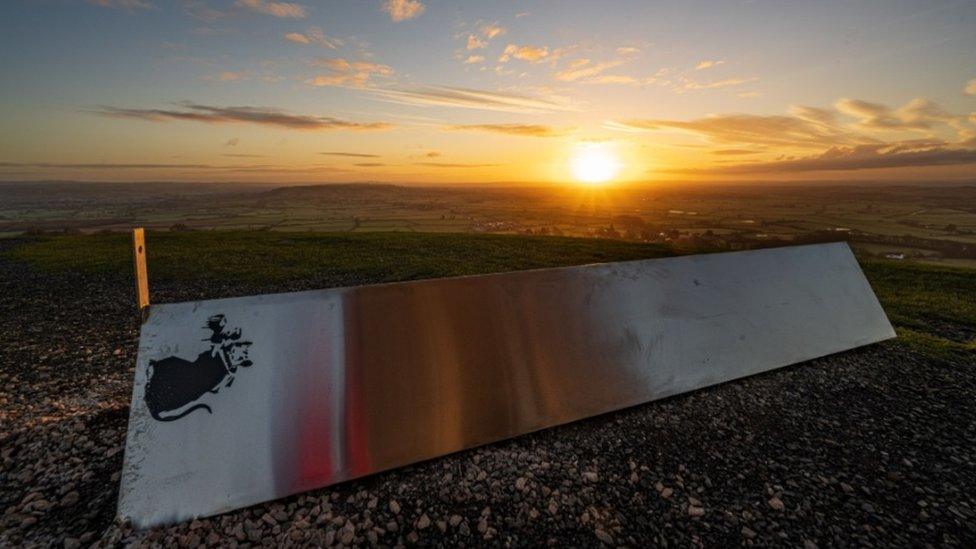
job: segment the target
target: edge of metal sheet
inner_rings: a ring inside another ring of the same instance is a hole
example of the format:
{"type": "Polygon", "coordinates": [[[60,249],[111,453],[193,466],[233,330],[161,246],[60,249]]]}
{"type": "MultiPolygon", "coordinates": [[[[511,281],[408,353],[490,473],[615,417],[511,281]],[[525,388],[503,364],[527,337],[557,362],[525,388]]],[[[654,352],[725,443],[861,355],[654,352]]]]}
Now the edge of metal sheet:
{"type": "Polygon", "coordinates": [[[119,516],[143,528],[219,513],[743,377],[895,337],[895,333],[847,244],[833,243],[653,259],[155,305],[141,332],[118,509],[119,516]]]}

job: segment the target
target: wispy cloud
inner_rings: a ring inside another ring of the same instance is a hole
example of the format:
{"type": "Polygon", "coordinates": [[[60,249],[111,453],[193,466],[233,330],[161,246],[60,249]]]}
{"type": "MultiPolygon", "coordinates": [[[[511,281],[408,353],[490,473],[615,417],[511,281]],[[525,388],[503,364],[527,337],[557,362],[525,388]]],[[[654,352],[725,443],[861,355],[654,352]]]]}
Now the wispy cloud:
{"type": "Polygon", "coordinates": [[[317,154],[328,156],[346,157],[357,158],[378,158],[381,156],[377,154],[360,153],[339,151],[324,151],[317,154]]]}
{"type": "Polygon", "coordinates": [[[976,78],[974,78],[969,80],[964,89],[964,92],[969,95],[976,95],[976,78]]]}
{"type": "Polygon", "coordinates": [[[223,71],[218,73],[204,76],[203,79],[211,81],[228,82],[243,80],[247,78],[248,74],[242,71],[223,71]]]}
{"type": "Polygon", "coordinates": [[[928,99],[916,98],[897,109],[882,104],[858,99],[841,99],[834,104],[834,108],[799,106],[791,107],[789,115],[722,114],[691,120],[646,119],[617,121],[608,124],[611,128],[630,131],[675,130],[697,134],[714,143],[810,148],[883,144],[881,139],[873,136],[878,132],[923,131],[928,133],[948,129],[955,130],[961,143],[973,139],[976,134],[967,124],[966,117],[950,113],[928,99]]]}
{"type": "Polygon", "coordinates": [[[224,143],[225,148],[226,147],[235,147],[239,144],[240,140],[237,136],[229,139],[224,143]]]}
{"type": "Polygon", "coordinates": [[[417,162],[416,165],[440,168],[476,168],[495,167],[501,164],[494,164],[486,163],[482,164],[476,163],[453,163],[431,162],[417,162]]]}
{"type": "Polygon", "coordinates": [[[917,98],[897,109],[892,109],[882,104],[855,99],[849,99],[845,98],[838,101],[835,106],[839,111],[858,118],[860,127],[872,130],[906,130],[925,131],[930,129],[934,123],[948,122],[956,118],[934,103],[924,98],[917,98]]]}
{"type": "Polygon", "coordinates": [[[623,61],[618,60],[599,63],[592,63],[590,59],[583,58],[575,60],[565,69],[556,73],[554,78],[564,81],[574,81],[598,75],[608,69],[621,65],[623,61]]]}
{"type": "Polygon", "coordinates": [[[695,70],[704,70],[712,68],[724,64],[725,60],[702,60],[695,66],[695,70]]]}
{"type": "Polygon", "coordinates": [[[374,77],[389,77],[393,75],[393,70],[387,65],[363,61],[349,61],[343,58],[319,58],[313,62],[313,66],[329,69],[329,74],[315,76],[308,80],[309,84],[316,86],[335,86],[364,87],[371,83],[374,77]]]}
{"type": "Polygon", "coordinates": [[[528,137],[559,137],[571,132],[575,128],[566,128],[558,129],[547,125],[531,124],[518,124],[510,123],[508,124],[475,124],[453,125],[445,126],[445,129],[455,131],[470,131],[496,133],[528,137]]]}
{"type": "Polygon", "coordinates": [[[847,171],[871,169],[958,165],[976,164],[976,150],[950,146],[946,144],[931,146],[915,150],[896,144],[867,144],[853,147],[836,147],[819,154],[795,159],[739,164],[710,168],[670,170],[671,173],[695,174],[756,174],[822,171],[847,171]]]}
{"type": "Polygon", "coordinates": [[[471,50],[486,48],[488,46],[488,42],[473,34],[469,34],[467,38],[466,45],[466,49],[470,51],[471,50]]]}
{"type": "Polygon", "coordinates": [[[491,24],[486,24],[481,27],[481,33],[485,38],[490,39],[506,34],[506,29],[502,27],[496,22],[491,24]]]}
{"type": "Polygon", "coordinates": [[[637,119],[620,121],[610,124],[612,128],[634,131],[658,131],[675,130],[700,135],[713,143],[722,144],[756,145],[773,147],[822,148],[833,145],[870,143],[874,140],[843,128],[835,124],[828,124],[796,116],[776,115],[724,114],[691,120],[637,119]]]}
{"type": "Polygon", "coordinates": [[[550,55],[550,51],[548,47],[544,47],[529,45],[524,45],[508,44],[498,60],[501,63],[506,63],[512,58],[534,63],[538,63],[546,60],[550,55]]]}
{"type": "Polygon", "coordinates": [[[383,10],[386,11],[394,22],[398,22],[415,18],[423,14],[426,8],[424,4],[418,0],[386,0],[383,4],[383,10]]]}
{"type": "Polygon", "coordinates": [[[464,64],[474,64],[481,63],[485,60],[484,56],[478,55],[470,55],[465,59],[464,64]]]}
{"type": "Polygon", "coordinates": [[[637,55],[641,52],[640,48],[632,46],[622,46],[617,48],[616,48],[615,52],[620,56],[629,57],[637,55]]]}
{"type": "Polygon", "coordinates": [[[114,8],[123,9],[128,11],[132,11],[140,9],[147,10],[156,8],[153,4],[145,0],[86,0],[91,4],[101,7],[108,8],[114,8]]]}
{"type": "Polygon", "coordinates": [[[708,90],[739,86],[748,83],[758,81],[757,77],[750,77],[748,78],[730,78],[708,82],[701,82],[690,79],[683,79],[677,88],[680,90],[708,90]]]}
{"type": "Polygon", "coordinates": [[[382,130],[390,128],[391,124],[380,122],[355,122],[335,118],[309,115],[292,114],[278,109],[246,106],[222,107],[204,105],[185,102],[180,104],[181,109],[141,109],[104,106],[92,111],[96,114],[109,117],[136,119],[155,122],[180,121],[191,121],[216,124],[227,123],[245,123],[299,130],[382,130]]]}
{"type": "Polygon", "coordinates": [[[284,38],[289,41],[300,44],[309,45],[316,45],[332,49],[337,49],[343,45],[342,39],[327,37],[320,27],[314,26],[308,29],[305,33],[293,32],[284,34],[284,38]]]}
{"type": "Polygon", "coordinates": [[[357,167],[382,167],[387,165],[387,164],[379,162],[361,162],[357,163],[352,164],[357,167]]]}
{"type": "Polygon", "coordinates": [[[0,167],[43,168],[70,169],[107,169],[120,170],[143,169],[249,169],[257,167],[269,167],[265,165],[219,165],[195,163],[53,163],[47,162],[31,163],[9,162],[0,162],[0,167]]]}
{"type": "Polygon", "coordinates": [[[280,18],[305,18],[307,14],[305,7],[299,4],[288,2],[279,2],[264,0],[236,0],[234,5],[253,12],[280,18]]]}
{"type": "Polygon", "coordinates": [[[475,89],[439,86],[428,86],[414,89],[372,89],[373,93],[382,98],[399,103],[432,106],[441,106],[511,112],[520,112],[524,113],[575,110],[568,105],[545,99],[512,93],[484,91],[475,89]]]}

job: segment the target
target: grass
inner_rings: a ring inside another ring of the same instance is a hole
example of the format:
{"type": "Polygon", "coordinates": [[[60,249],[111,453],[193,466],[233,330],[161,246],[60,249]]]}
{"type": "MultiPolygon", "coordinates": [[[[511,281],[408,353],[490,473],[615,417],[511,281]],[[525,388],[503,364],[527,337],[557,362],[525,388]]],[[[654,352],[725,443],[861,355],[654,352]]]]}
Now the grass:
{"type": "MultiPolygon", "coordinates": [[[[673,255],[677,252],[663,245],[577,238],[394,232],[372,233],[309,233],[254,231],[205,231],[197,232],[150,232],[147,237],[151,281],[177,283],[188,279],[221,281],[227,278],[268,286],[292,280],[315,280],[324,286],[375,283],[658,257],[673,255]]],[[[866,261],[861,265],[899,335],[899,343],[939,358],[973,356],[976,346],[971,334],[976,330],[976,270],[902,262],[866,261]]],[[[10,258],[25,261],[40,269],[94,272],[126,277],[131,276],[131,243],[127,234],[38,237],[4,252],[10,258]]]]}
{"type": "MultiPolygon", "coordinates": [[[[257,283],[272,283],[313,278],[331,285],[343,284],[347,280],[371,283],[454,276],[658,257],[675,254],[663,245],[555,237],[523,237],[507,235],[470,235],[435,233],[384,232],[374,233],[315,233],[248,231],[167,232],[147,233],[147,246],[151,280],[177,282],[190,278],[232,279],[257,283]]],[[[48,270],[74,270],[131,276],[131,241],[127,234],[40,237],[6,252],[9,256],[48,270]]]]}
{"type": "Polygon", "coordinates": [[[973,355],[976,351],[976,340],[971,336],[976,330],[976,270],[914,263],[879,261],[867,261],[862,263],[862,267],[897,332],[901,343],[923,350],[929,354],[946,358],[956,355],[973,355]]]}

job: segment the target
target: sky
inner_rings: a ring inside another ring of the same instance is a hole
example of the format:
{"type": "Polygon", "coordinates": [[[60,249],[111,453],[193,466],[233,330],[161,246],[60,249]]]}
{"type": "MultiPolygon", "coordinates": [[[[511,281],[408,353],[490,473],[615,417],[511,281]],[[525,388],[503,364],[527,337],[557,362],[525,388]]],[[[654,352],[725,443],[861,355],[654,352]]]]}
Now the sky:
{"type": "Polygon", "coordinates": [[[0,180],[185,181],[464,183],[568,183],[587,178],[579,168],[604,169],[611,182],[812,180],[973,181],[976,177],[976,1],[680,1],[573,1],[307,0],[283,2],[264,0],[4,0],[0,12],[0,180]]]}

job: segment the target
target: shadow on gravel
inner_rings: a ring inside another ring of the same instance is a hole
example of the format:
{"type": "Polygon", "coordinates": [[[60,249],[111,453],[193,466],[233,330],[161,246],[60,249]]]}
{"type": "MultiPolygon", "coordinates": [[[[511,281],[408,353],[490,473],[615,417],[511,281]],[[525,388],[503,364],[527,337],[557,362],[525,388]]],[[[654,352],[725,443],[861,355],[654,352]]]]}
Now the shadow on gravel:
{"type": "MultiPolygon", "coordinates": [[[[39,273],[0,258],[0,508],[0,546],[146,543],[166,546],[228,543],[332,545],[416,544],[437,545],[720,545],[976,545],[976,361],[946,362],[911,352],[896,343],[884,343],[479,448],[363,479],[206,519],[141,532],[113,523],[138,334],[130,280],[107,276],[39,273]]],[[[302,289],[306,287],[180,286],[154,285],[155,302],[302,289]]]]}

